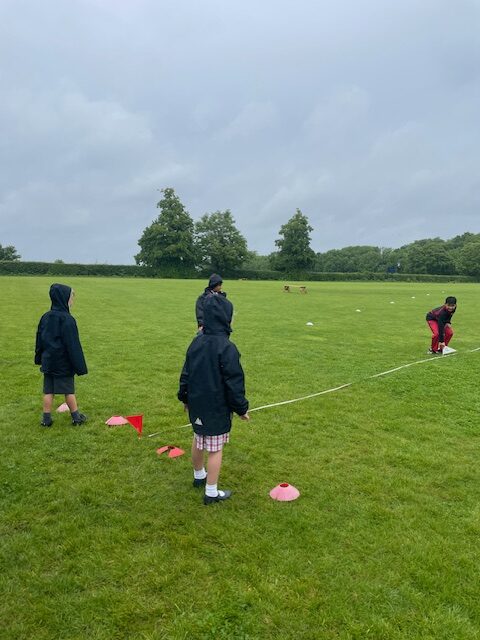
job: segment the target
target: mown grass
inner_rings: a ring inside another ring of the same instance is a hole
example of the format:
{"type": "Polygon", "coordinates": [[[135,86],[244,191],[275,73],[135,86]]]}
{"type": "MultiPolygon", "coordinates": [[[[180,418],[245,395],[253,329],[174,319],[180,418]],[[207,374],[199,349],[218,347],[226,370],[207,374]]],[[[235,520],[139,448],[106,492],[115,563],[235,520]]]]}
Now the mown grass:
{"type": "Polygon", "coordinates": [[[200,494],[192,486],[188,455],[170,461],[154,453],[161,444],[175,444],[189,451],[191,435],[175,392],[184,353],[195,331],[193,308],[204,282],[74,278],[77,300],[74,308],[90,372],[77,381],[77,397],[90,422],[82,429],[73,429],[66,414],[56,414],[53,429],[41,430],[41,377],[33,363],[34,335],[38,318],[47,309],[49,278],[0,278],[1,313],[0,490],[2,513],[0,524],[0,614],[2,639],[290,639],[479,639],[479,416],[478,382],[480,370],[478,327],[478,284],[310,283],[308,295],[282,293],[282,283],[226,282],[225,287],[236,309],[233,339],[241,351],[251,407],[282,401],[351,382],[352,386],[329,395],[252,413],[250,424],[235,420],[231,443],[226,449],[221,485],[236,492],[226,504],[203,507],[200,494]],[[423,315],[448,294],[458,295],[460,305],[454,321],[456,355],[402,369],[385,377],[368,379],[371,375],[425,358],[429,337],[423,315]],[[108,428],[103,423],[111,414],[145,413],[145,436],[140,440],[131,427],[108,428]],[[274,503],[268,491],[282,480],[295,484],[302,494],[294,503],[274,503]]]}

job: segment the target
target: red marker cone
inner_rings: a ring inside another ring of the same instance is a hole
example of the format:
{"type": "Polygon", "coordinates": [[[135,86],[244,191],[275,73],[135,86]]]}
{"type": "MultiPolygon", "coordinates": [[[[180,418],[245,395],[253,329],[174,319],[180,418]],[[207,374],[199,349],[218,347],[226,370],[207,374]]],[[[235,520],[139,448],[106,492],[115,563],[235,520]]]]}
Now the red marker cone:
{"type": "Polygon", "coordinates": [[[157,449],[157,454],[160,455],[165,452],[168,451],[168,457],[171,458],[178,457],[184,454],[186,452],[185,451],[179,448],[172,445],[166,445],[168,446],[159,447],[161,448],[157,449]]]}
{"type": "Polygon", "coordinates": [[[59,412],[65,412],[69,411],[69,408],[67,404],[65,402],[58,407],[56,411],[59,412]]]}
{"type": "Polygon", "coordinates": [[[139,437],[142,435],[143,423],[143,414],[138,414],[140,415],[126,416],[125,415],[126,420],[131,424],[138,433],[139,437]]]}
{"type": "Polygon", "coordinates": [[[270,493],[271,498],[278,501],[293,501],[299,497],[300,493],[295,487],[287,483],[281,483],[271,490],[270,493]]]}
{"type": "Polygon", "coordinates": [[[171,447],[169,452],[168,455],[171,458],[178,457],[184,454],[185,453],[184,450],[181,449],[177,447],[171,447]]]}

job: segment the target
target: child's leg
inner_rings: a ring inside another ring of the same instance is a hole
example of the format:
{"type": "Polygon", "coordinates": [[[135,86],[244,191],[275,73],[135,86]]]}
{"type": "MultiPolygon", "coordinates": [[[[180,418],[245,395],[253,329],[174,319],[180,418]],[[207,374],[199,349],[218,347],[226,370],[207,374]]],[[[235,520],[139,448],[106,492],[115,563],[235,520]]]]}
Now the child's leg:
{"type": "Polygon", "coordinates": [[[46,413],[51,413],[52,407],[53,406],[54,394],[44,394],[43,399],[43,412],[46,413]]]}
{"type": "Polygon", "coordinates": [[[433,320],[428,320],[427,322],[432,332],[432,336],[431,347],[432,351],[438,351],[439,335],[438,325],[437,321],[433,320]]]}
{"type": "Polygon", "coordinates": [[[445,345],[447,346],[453,336],[453,332],[454,333],[450,326],[446,326],[445,328],[444,337],[445,345]]]}
{"type": "Polygon", "coordinates": [[[83,424],[87,421],[87,417],[83,414],[78,411],[78,407],[75,394],[65,394],[65,399],[70,411],[72,419],[72,424],[77,426],[83,424]]]}
{"type": "Polygon", "coordinates": [[[220,450],[213,452],[208,452],[207,471],[207,485],[217,485],[222,462],[223,449],[220,450]]]}
{"type": "Polygon", "coordinates": [[[65,399],[66,403],[69,408],[70,412],[72,413],[78,410],[78,407],[75,394],[65,394],[65,399]]]}
{"type": "Polygon", "coordinates": [[[196,443],[195,435],[194,434],[192,444],[192,461],[193,467],[195,471],[199,471],[203,469],[204,465],[204,450],[197,448],[196,443]]]}

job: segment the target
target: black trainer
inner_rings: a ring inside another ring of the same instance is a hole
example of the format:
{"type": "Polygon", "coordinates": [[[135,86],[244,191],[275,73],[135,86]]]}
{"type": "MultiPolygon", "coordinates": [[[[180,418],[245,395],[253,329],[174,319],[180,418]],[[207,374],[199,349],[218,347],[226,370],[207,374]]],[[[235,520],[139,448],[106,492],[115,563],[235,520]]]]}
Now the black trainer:
{"type": "Polygon", "coordinates": [[[42,420],[42,422],[40,424],[41,426],[46,427],[51,427],[53,425],[53,421],[51,418],[48,422],[48,420],[42,420]]]}
{"type": "Polygon", "coordinates": [[[427,354],[432,355],[442,355],[442,352],[440,351],[434,351],[430,348],[427,352],[427,354]]]}
{"type": "Polygon", "coordinates": [[[83,414],[80,413],[77,418],[73,418],[72,421],[72,425],[77,426],[79,426],[87,422],[87,416],[83,414]]]}
{"type": "Polygon", "coordinates": [[[225,490],[220,493],[220,492],[214,497],[208,496],[205,494],[203,498],[203,501],[205,505],[206,505],[226,500],[230,498],[233,492],[229,490],[225,490]]]}
{"type": "Polygon", "coordinates": [[[193,481],[193,487],[197,488],[204,487],[206,483],[206,477],[202,479],[198,479],[194,478],[193,481]]]}

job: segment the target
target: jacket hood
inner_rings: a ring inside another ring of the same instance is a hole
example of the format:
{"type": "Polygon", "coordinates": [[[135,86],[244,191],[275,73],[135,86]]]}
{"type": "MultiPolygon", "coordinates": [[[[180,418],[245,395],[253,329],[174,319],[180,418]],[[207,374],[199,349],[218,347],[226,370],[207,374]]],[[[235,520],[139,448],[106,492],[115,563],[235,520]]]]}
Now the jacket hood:
{"type": "Polygon", "coordinates": [[[222,277],[219,275],[214,273],[210,276],[208,286],[209,289],[213,289],[216,286],[223,283],[222,277]]]}
{"type": "Polygon", "coordinates": [[[68,286],[61,284],[56,283],[51,285],[49,294],[52,302],[51,310],[55,310],[59,311],[70,312],[68,304],[71,294],[72,289],[68,286]]]}
{"type": "Polygon", "coordinates": [[[206,299],[204,307],[204,333],[208,335],[226,335],[230,334],[232,330],[230,325],[232,320],[233,312],[233,304],[223,296],[215,294],[206,299]]]}

